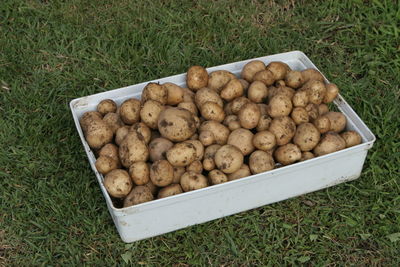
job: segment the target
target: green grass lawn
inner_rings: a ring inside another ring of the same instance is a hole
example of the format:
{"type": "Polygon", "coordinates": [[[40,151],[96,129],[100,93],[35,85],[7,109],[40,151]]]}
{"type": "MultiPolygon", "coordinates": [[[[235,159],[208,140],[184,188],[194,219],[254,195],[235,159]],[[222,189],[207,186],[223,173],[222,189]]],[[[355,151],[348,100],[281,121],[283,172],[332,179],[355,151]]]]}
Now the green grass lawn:
{"type": "Polygon", "coordinates": [[[0,8],[0,266],[65,265],[124,265],[174,266],[213,265],[217,266],[292,265],[324,265],[395,266],[400,264],[400,54],[400,1],[276,1],[198,1],[155,1],[101,0],[97,1],[1,0],[0,8]],[[131,244],[122,243],[117,233],[76,131],[68,105],[70,99],[184,72],[194,63],[207,67],[292,50],[303,50],[330,80],[338,84],[344,97],[376,135],[377,141],[369,152],[361,177],[357,180],[296,198],[131,244]]]}

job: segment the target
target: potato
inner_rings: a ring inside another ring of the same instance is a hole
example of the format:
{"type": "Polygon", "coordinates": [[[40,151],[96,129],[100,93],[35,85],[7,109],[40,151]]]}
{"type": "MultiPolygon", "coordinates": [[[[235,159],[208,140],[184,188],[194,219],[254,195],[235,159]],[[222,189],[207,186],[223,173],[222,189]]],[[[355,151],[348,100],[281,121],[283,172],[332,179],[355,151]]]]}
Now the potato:
{"type": "Polygon", "coordinates": [[[242,107],[246,104],[252,102],[249,99],[243,96],[241,97],[236,98],[230,102],[231,104],[231,108],[232,114],[237,115],[242,107]]]}
{"type": "Polygon", "coordinates": [[[116,159],[106,156],[101,156],[99,157],[98,157],[95,163],[96,168],[98,171],[99,172],[104,175],[115,169],[116,169],[120,168],[119,161],[120,160],[114,160],[116,159]]]}
{"type": "Polygon", "coordinates": [[[214,102],[220,106],[222,108],[224,107],[223,102],[219,94],[215,91],[209,88],[205,88],[207,87],[203,88],[202,88],[196,92],[195,97],[195,102],[198,108],[202,109],[201,108],[204,104],[206,102],[211,101],[209,102],[214,102]]]}
{"type": "Polygon", "coordinates": [[[140,120],[140,115],[141,103],[138,99],[132,98],[124,101],[119,108],[119,113],[122,120],[125,124],[129,124],[130,125],[140,120]]]}
{"type": "Polygon", "coordinates": [[[181,184],[173,184],[161,189],[158,193],[158,199],[163,198],[175,195],[182,193],[183,193],[183,191],[180,185],[181,184]]]}
{"type": "Polygon", "coordinates": [[[143,161],[139,161],[134,163],[129,167],[129,174],[134,184],[139,185],[143,185],[147,184],[150,180],[150,171],[149,164],[143,161]]]}
{"type": "Polygon", "coordinates": [[[325,104],[320,104],[318,107],[318,114],[322,116],[323,115],[329,112],[329,107],[325,104]]]}
{"type": "Polygon", "coordinates": [[[236,171],[240,168],[243,163],[244,158],[243,155],[240,150],[236,147],[232,145],[225,145],[218,149],[218,150],[215,155],[214,159],[215,163],[218,168],[219,169],[225,173],[232,173],[236,171]]]}
{"type": "Polygon", "coordinates": [[[232,131],[236,130],[237,129],[241,128],[241,125],[239,121],[231,121],[228,126],[229,130],[232,131]]]}
{"type": "Polygon", "coordinates": [[[131,206],[136,205],[150,201],[154,199],[153,195],[149,188],[145,186],[136,186],[126,197],[124,200],[123,204],[123,208],[131,206]]]}
{"type": "Polygon", "coordinates": [[[307,112],[309,116],[309,118],[311,121],[317,119],[319,115],[318,110],[318,105],[311,103],[309,103],[305,108],[305,109],[307,112]]]}
{"type": "Polygon", "coordinates": [[[226,174],[219,170],[215,169],[211,171],[210,171],[208,175],[208,177],[212,185],[220,184],[228,181],[228,178],[226,174]]]}
{"type": "Polygon", "coordinates": [[[121,198],[122,198],[128,195],[131,190],[133,186],[131,179],[127,171],[120,169],[115,169],[111,171],[105,176],[103,183],[107,191],[112,197],[121,198]]]}
{"type": "Polygon", "coordinates": [[[325,116],[321,116],[319,117],[313,121],[314,126],[318,129],[321,134],[328,132],[331,128],[331,124],[329,118],[325,116]]]}
{"type": "Polygon", "coordinates": [[[285,77],[285,84],[290,87],[296,89],[303,85],[304,82],[302,74],[300,71],[296,71],[292,70],[290,71],[288,71],[285,77]]]}
{"type": "Polygon", "coordinates": [[[149,180],[149,182],[144,185],[144,186],[148,188],[153,196],[155,196],[157,193],[159,188],[153,184],[151,180],[149,180]]]}
{"type": "Polygon", "coordinates": [[[93,149],[100,149],[105,145],[111,142],[113,138],[113,131],[107,123],[101,119],[99,119],[97,115],[86,115],[88,116],[83,115],[81,119],[81,125],[87,142],[89,146],[93,149]]]}
{"type": "Polygon", "coordinates": [[[259,81],[266,85],[266,86],[270,86],[270,85],[274,84],[275,80],[274,75],[271,71],[267,69],[264,69],[256,73],[253,77],[253,82],[255,81],[259,81]]]}
{"type": "Polygon", "coordinates": [[[164,109],[165,108],[160,102],[152,100],[147,100],[143,105],[140,111],[140,117],[143,123],[147,124],[146,125],[152,129],[157,129],[158,124],[158,118],[160,114],[164,109]]]}
{"type": "Polygon", "coordinates": [[[215,167],[215,162],[213,158],[205,158],[203,161],[203,169],[207,171],[210,171],[214,169],[215,167]]]}
{"type": "Polygon", "coordinates": [[[330,83],[326,85],[326,92],[325,96],[323,100],[323,103],[331,103],[336,98],[339,93],[339,89],[336,84],[330,83]]]}
{"type": "Polygon", "coordinates": [[[147,161],[149,156],[149,152],[147,146],[143,137],[135,132],[130,131],[125,137],[121,143],[119,150],[119,155],[121,162],[124,167],[128,168],[134,163],[138,161],[147,161]]]}
{"type": "Polygon", "coordinates": [[[221,91],[222,87],[226,85],[230,80],[235,79],[236,79],[236,76],[230,72],[225,70],[219,70],[210,73],[207,87],[219,93],[221,91]]]}
{"type": "Polygon", "coordinates": [[[297,145],[290,143],[287,144],[279,147],[275,150],[274,154],[276,161],[282,164],[283,165],[288,165],[300,160],[301,158],[301,152],[300,148],[297,145]]]}
{"type": "Polygon", "coordinates": [[[102,120],[103,118],[103,117],[99,112],[95,111],[90,111],[84,113],[79,120],[81,127],[84,133],[86,131],[89,126],[92,122],[94,120],[102,120]]]}
{"type": "Polygon", "coordinates": [[[302,76],[304,83],[305,83],[311,80],[317,80],[323,82],[324,82],[324,78],[320,72],[314,69],[308,69],[301,71],[302,76]]]}
{"type": "Polygon", "coordinates": [[[168,98],[168,92],[167,87],[161,85],[157,83],[149,82],[144,88],[141,97],[142,104],[150,100],[156,101],[163,105],[167,104],[168,98]]]}
{"type": "Polygon", "coordinates": [[[308,151],[306,152],[302,152],[301,155],[300,161],[303,161],[311,159],[315,157],[313,153],[308,151]]]}
{"type": "Polygon", "coordinates": [[[241,73],[241,77],[245,80],[251,83],[252,81],[253,83],[253,76],[258,72],[264,70],[266,66],[265,65],[262,61],[258,60],[255,60],[248,62],[243,68],[241,73]]]}
{"type": "Polygon", "coordinates": [[[215,167],[215,163],[214,158],[215,154],[221,146],[222,145],[215,144],[213,145],[211,145],[206,148],[204,153],[203,168],[208,171],[210,171],[214,169],[215,167]]]}
{"type": "Polygon", "coordinates": [[[97,106],[97,110],[100,114],[104,116],[105,115],[108,113],[115,113],[117,109],[117,105],[113,100],[109,99],[103,99],[97,106]]]}
{"type": "Polygon", "coordinates": [[[276,144],[276,139],[274,134],[270,132],[265,130],[266,131],[261,131],[255,134],[253,140],[252,138],[252,142],[255,148],[256,148],[259,150],[267,151],[274,148],[276,144]]]}
{"type": "Polygon", "coordinates": [[[198,110],[196,104],[193,102],[182,102],[180,103],[179,103],[177,107],[188,110],[189,111],[194,115],[197,116],[198,114],[198,110]]]}
{"type": "Polygon", "coordinates": [[[268,95],[268,91],[267,87],[263,82],[256,80],[250,84],[247,94],[249,100],[255,103],[260,103],[265,102],[266,99],[268,95]]]}
{"type": "Polygon", "coordinates": [[[210,131],[201,131],[199,135],[199,140],[203,145],[204,146],[208,146],[215,143],[215,138],[212,132],[210,131]]]}
{"type": "Polygon", "coordinates": [[[119,146],[128,133],[130,128],[129,126],[125,126],[118,128],[115,135],[115,143],[119,146]]]}
{"type": "Polygon", "coordinates": [[[192,171],[198,173],[200,173],[200,175],[203,171],[203,166],[201,161],[197,160],[196,160],[191,163],[191,164],[186,167],[186,170],[187,172],[192,171]]]}
{"type": "Polygon", "coordinates": [[[106,156],[111,158],[119,162],[118,147],[115,145],[111,143],[109,143],[102,147],[98,153],[98,156],[106,156]]]}
{"type": "Polygon", "coordinates": [[[279,95],[283,95],[289,98],[291,100],[296,92],[295,90],[289,87],[285,86],[273,87],[272,86],[268,88],[268,100],[270,101],[274,96],[279,95]]]}
{"type": "Polygon", "coordinates": [[[200,127],[200,132],[205,131],[209,131],[213,133],[216,143],[222,145],[226,144],[228,137],[230,132],[229,129],[222,124],[218,122],[214,121],[206,121],[202,123],[200,127]]]}
{"type": "Polygon", "coordinates": [[[229,102],[230,101],[234,99],[243,95],[244,91],[243,87],[241,83],[238,79],[232,79],[223,87],[220,93],[221,98],[229,102]]]}
{"type": "Polygon", "coordinates": [[[185,174],[186,170],[185,167],[173,167],[174,169],[174,177],[172,183],[174,184],[178,184],[180,183],[180,179],[184,172],[185,174]]]}
{"type": "Polygon", "coordinates": [[[330,130],[334,132],[338,133],[344,130],[346,126],[346,121],[347,123],[346,117],[340,112],[329,112],[324,115],[324,116],[328,117],[330,121],[331,126],[330,130]]]}
{"type": "Polygon", "coordinates": [[[150,170],[150,178],[152,182],[154,185],[162,187],[167,186],[171,184],[174,178],[174,170],[172,165],[166,160],[158,160],[151,165],[150,170]]]}
{"type": "Polygon", "coordinates": [[[211,120],[219,122],[221,122],[223,121],[225,117],[225,113],[223,109],[217,104],[216,103],[207,101],[208,102],[205,102],[201,108],[201,115],[207,120],[211,120]]]}
{"type": "Polygon", "coordinates": [[[292,104],[291,99],[286,96],[282,95],[276,95],[269,101],[268,108],[268,113],[270,117],[274,118],[282,116],[287,116],[291,113],[292,109],[292,104]]]}
{"type": "Polygon", "coordinates": [[[296,132],[296,133],[293,139],[293,143],[297,145],[300,149],[302,152],[311,151],[318,143],[320,139],[320,133],[316,127],[311,123],[302,123],[297,127],[296,132]]]}
{"type": "Polygon", "coordinates": [[[124,126],[124,124],[120,118],[120,116],[116,113],[110,113],[112,112],[108,113],[103,117],[103,121],[106,122],[109,127],[110,127],[114,134],[115,134],[118,129],[123,126],[124,126]]]}
{"type": "Polygon", "coordinates": [[[202,143],[198,140],[188,140],[183,143],[188,143],[192,144],[195,148],[196,152],[196,160],[202,160],[202,159],[204,155],[204,147],[202,143]]]}
{"type": "Polygon", "coordinates": [[[186,192],[203,188],[208,186],[208,182],[206,177],[201,174],[193,172],[186,172],[182,175],[181,179],[180,184],[184,192],[186,192]]]}
{"type": "Polygon", "coordinates": [[[272,72],[273,76],[275,80],[281,80],[285,79],[287,72],[291,70],[289,66],[285,63],[281,62],[271,62],[267,65],[266,69],[272,72]]]}
{"type": "Polygon", "coordinates": [[[188,69],[187,74],[186,81],[187,85],[192,91],[196,91],[202,88],[207,86],[209,78],[208,74],[205,68],[204,68],[200,66],[193,66],[188,69]]]}
{"type": "Polygon", "coordinates": [[[306,107],[309,102],[308,95],[307,91],[297,91],[293,96],[292,100],[294,108],[295,107],[306,107]]]}
{"type": "Polygon", "coordinates": [[[345,140],[346,146],[347,147],[351,147],[360,144],[362,140],[361,137],[357,132],[353,131],[346,131],[341,134],[341,137],[345,140]]]}
{"type": "Polygon", "coordinates": [[[261,115],[261,116],[257,125],[256,129],[257,131],[261,131],[268,130],[268,129],[270,126],[272,120],[269,115],[265,114],[266,115],[261,115]]]}
{"type": "Polygon", "coordinates": [[[206,148],[205,149],[204,154],[204,158],[214,158],[214,157],[216,153],[222,146],[218,144],[214,144],[212,145],[211,145],[206,148]]]}
{"type": "Polygon", "coordinates": [[[150,141],[151,137],[151,132],[150,128],[144,123],[142,122],[138,122],[134,124],[128,129],[131,131],[137,132],[136,133],[141,135],[144,139],[147,145],[150,141]]]}
{"type": "Polygon", "coordinates": [[[166,157],[168,161],[173,165],[171,166],[183,167],[188,165],[193,162],[196,158],[196,149],[194,145],[190,143],[184,142],[186,143],[177,143],[171,148],[166,152],[166,157]]]}
{"type": "Polygon", "coordinates": [[[316,80],[311,80],[302,86],[305,88],[303,89],[307,91],[308,97],[309,102],[317,105],[321,104],[325,96],[327,91],[324,83],[320,81],[316,80]]]}
{"type": "Polygon", "coordinates": [[[184,109],[180,108],[175,108],[171,107],[163,110],[160,114],[158,118],[158,128],[162,136],[174,142],[178,142],[186,140],[192,136],[196,131],[196,125],[194,117],[192,113],[184,109]]]}
{"type": "Polygon", "coordinates": [[[243,79],[239,79],[239,80],[241,83],[245,93],[248,89],[249,87],[249,82],[247,82],[247,81],[243,79]]]}
{"type": "Polygon", "coordinates": [[[230,181],[246,177],[251,175],[251,172],[249,166],[245,164],[243,164],[240,168],[240,169],[230,174],[228,174],[228,180],[230,181]]]}
{"type": "Polygon", "coordinates": [[[233,121],[238,121],[238,117],[235,115],[229,115],[227,116],[226,116],[223,122],[223,125],[228,126],[229,126],[229,123],[233,121]]]}
{"type": "Polygon", "coordinates": [[[273,157],[268,153],[264,151],[259,150],[255,150],[250,156],[249,161],[249,167],[252,174],[256,174],[260,173],[274,169],[275,165],[275,163],[273,157]]]}
{"type": "Polygon", "coordinates": [[[195,93],[189,89],[187,88],[183,88],[182,86],[183,94],[183,102],[195,102],[195,93]]]}
{"type": "Polygon", "coordinates": [[[296,107],[292,110],[291,117],[297,126],[298,125],[304,123],[309,122],[309,117],[308,112],[304,109],[306,108],[300,107],[296,107]]]}
{"type": "Polygon", "coordinates": [[[280,146],[289,143],[295,134],[296,130],[296,125],[292,119],[287,116],[281,116],[283,117],[278,117],[273,119],[270,126],[268,130],[275,135],[276,140],[276,144],[280,146]]]}
{"type": "Polygon", "coordinates": [[[257,104],[253,103],[246,103],[240,110],[238,114],[238,118],[240,123],[243,128],[250,129],[254,128],[257,126],[261,116],[261,113],[259,108],[257,104]]]}
{"type": "Polygon", "coordinates": [[[338,151],[343,149],[346,148],[346,143],[344,139],[338,134],[334,132],[329,132],[325,134],[324,134],[319,143],[314,149],[313,152],[315,156],[320,156],[338,151]]]}
{"type": "Polygon", "coordinates": [[[184,101],[184,89],[179,86],[173,83],[168,82],[161,85],[166,89],[167,93],[167,99],[166,104],[171,105],[176,105],[184,101]]]}
{"type": "Polygon", "coordinates": [[[227,144],[232,145],[238,148],[244,156],[249,155],[250,153],[254,151],[254,146],[252,141],[254,135],[251,131],[247,129],[240,128],[231,132],[228,138],[227,144]]]}

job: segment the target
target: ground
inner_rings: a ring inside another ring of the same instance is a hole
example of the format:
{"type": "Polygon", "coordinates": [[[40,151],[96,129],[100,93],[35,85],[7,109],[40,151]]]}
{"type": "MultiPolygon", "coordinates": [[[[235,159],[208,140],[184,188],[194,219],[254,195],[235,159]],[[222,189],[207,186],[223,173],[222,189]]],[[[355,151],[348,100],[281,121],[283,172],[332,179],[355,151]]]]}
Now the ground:
{"type": "Polygon", "coordinates": [[[181,266],[204,265],[226,266],[283,265],[324,265],[395,266],[400,264],[399,250],[400,244],[400,121],[399,117],[400,77],[400,1],[255,1],[149,1],[107,0],[93,1],[3,0],[0,4],[0,233],[0,266],[57,265],[116,265],[181,266]],[[340,87],[343,96],[376,135],[377,141],[369,152],[361,177],[354,181],[271,205],[131,244],[121,243],[77,134],[68,105],[70,99],[184,72],[194,64],[207,67],[292,50],[300,50],[306,53],[326,76],[340,87]]]}

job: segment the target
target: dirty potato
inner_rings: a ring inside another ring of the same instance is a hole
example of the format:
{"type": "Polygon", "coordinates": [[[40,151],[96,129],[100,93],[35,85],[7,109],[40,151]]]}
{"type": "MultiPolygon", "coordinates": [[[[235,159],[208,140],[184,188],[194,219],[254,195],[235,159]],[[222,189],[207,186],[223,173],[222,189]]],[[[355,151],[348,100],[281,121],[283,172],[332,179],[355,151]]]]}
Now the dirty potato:
{"type": "Polygon", "coordinates": [[[232,145],[236,147],[241,151],[244,156],[249,155],[250,153],[254,151],[253,138],[254,135],[250,130],[246,129],[240,128],[231,132],[228,138],[227,144],[232,145]]]}
{"type": "Polygon", "coordinates": [[[158,117],[158,129],[160,133],[163,137],[168,139],[174,142],[178,142],[186,140],[190,138],[196,131],[196,125],[194,115],[190,112],[184,109],[171,107],[163,110],[158,117]]]}
{"type": "Polygon", "coordinates": [[[148,187],[144,186],[136,186],[125,198],[123,203],[123,207],[127,207],[131,206],[136,205],[150,201],[154,199],[153,195],[151,191],[148,187]]]}
{"type": "Polygon", "coordinates": [[[144,185],[148,183],[150,179],[150,171],[149,164],[143,161],[139,161],[134,163],[129,167],[129,174],[133,182],[137,185],[144,185]]]}
{"type": "Polygon", "coordinates": [[[184,192],[186,192],[203,188],[208,186],[208,182],[206,177],[201,174],[193,172],[186,172],[182,175],[181,179],[180,184],[184,192]]]}
{"type": "Polygon", "coordinates": [[[236,147],[232,145],[224,145],[217,151],[214,158],[216,166],[222,171],[227,174],[232,173],[236,171],[242,166],[244,158],[243,155],[240,150],[236,147]]]}
{"type": "Polygon", "coordinates": [[[301,152],[300,148],[297,145],[290,143],[287,144],[279,147],[275,150],[274,154],[276,161],[282,164],[283,165],[288,165],[300,160],[301,158],[301,152]]]}
{"type": "Polygon", "coordinates": [[[208,177],[212,185],[220,184],[228,181],[228,178],[226,174],[219,170],[215,169],[211,171],[210,171],[208,175],[208,177]]]}
{"type": "Polygon", "coordinates": [[[141,103],[138,99],[132,98],[124,101],[119,108],[119,113],[122,120],[125,124],[131,125],[140,120],[140,115],[141,103]]]}
{"type": "Polygon", "coordinates": [[[260,110],[257,104],[253,103],[247,103],[241,108],[238,114],[238,118],[240,123],[243,128],[250,129],[255,128],[258,124],[261,114],[260,110]]]}
{"type": "Polygon", "coordinates": [[[187,78],[186,82],[188,87],[193,91],[195,92],[200,89],[207,86],[209,78],[208,74],[206,69],[200,66],[193,66],[188,69],[187,74],[187,78]]]}
{"type": "Polygon", "coordinates": [[[127,171],[120,169],[116,169],[111,171],[105,176],[103,183],[107,191],[112,197],[121,198],[122,198],[128,195],[131,190],[133,186],[131,179],[127,171]]]}
{"type": "Polygon", "coordinates": [[[186,143],[177,143],[171,148],[166,152],[166,157],[169,162],[175,167],[183,167],[188,165],[193,162],[196,158],[196,149],[194,145],[190,143],[184,142],[186,143]]]}
{"type": "Polygon", "coordinates": [[[174,170],[172,165],[166,160],[158,160],[151,165],[150,170],[150,178],[153,184],[157,186],[163,187],[167,186],[171,184],[174,178],[174,170]]]}
{"type": "Polygon", "coordinates": [[[103,116],[107,114],[108,113],[115,113],[117,109],[117,105],[113,100],[109,99],[105,99],[101,101],[100,102],[97,106],[97,111],[103,115],[103,116]]]}
{"type": "Polygon", "coordinates": [[[168,98],[168,92],[167,87],[161,85],[157,83],[149,82],[144,88],[141,97],[142,104],[150,100],[156,101],[163,105],[167,104],[168,98]]]}
{"type": "Polygon", "coordinates": [[[249,161],[249,167],[250,169],[252,174],[256,174],[260,173],[274,169],[275,163],[273,157],[268,153],[264,151],[259,150],[255,150],[250,156],[249,161]]]}

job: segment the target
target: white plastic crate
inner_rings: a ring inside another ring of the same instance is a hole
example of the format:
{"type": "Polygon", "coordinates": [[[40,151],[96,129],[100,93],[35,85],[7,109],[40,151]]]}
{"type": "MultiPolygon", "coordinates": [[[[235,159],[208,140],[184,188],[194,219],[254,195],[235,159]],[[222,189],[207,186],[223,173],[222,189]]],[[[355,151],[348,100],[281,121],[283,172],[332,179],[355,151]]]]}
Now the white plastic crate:
{"type": "MultiPolygon", "coordinates": [[[[334,102],[338,108],[347,118],[346,130],[356,130],[362,137],[362,144],[326,155],[237,180],[161,199],[148,202],[125,208],[115,208],[103,184],[103,176],[96,170],[95,165],[96,158],[86,142],[78,119],[86,112],[95,110],[98,103],[104,99],[112,99],[119,105],[126,99],[134,97],[139,98],[144,87],[149,82],[171,82],[181,86],[185,86],[186,80],[186,73],[172,76],[88,96],[75,99],[70,102],[70,106],[76,127],[93,170],[96,176],[110,213],[123,242],[131,242],[151,237],[251,209],[332,186],[344,182],[356,179],[360,176],[367,153],[375,141],[375,136],[342,97],[339,95],[334,102]]],[[[209,73],[216,70],[227,70],[239,76],[243,67],[247,62],[257,59],[267,64],[272,61],[282,61],[288,64],[293,70],[302,70],[308,68],[317,68],[305,54],[299,51],[292,51],[213,67],[206,69],[209,73]]]]}

